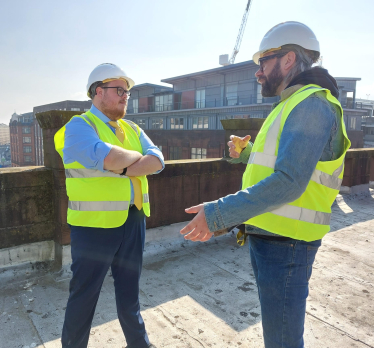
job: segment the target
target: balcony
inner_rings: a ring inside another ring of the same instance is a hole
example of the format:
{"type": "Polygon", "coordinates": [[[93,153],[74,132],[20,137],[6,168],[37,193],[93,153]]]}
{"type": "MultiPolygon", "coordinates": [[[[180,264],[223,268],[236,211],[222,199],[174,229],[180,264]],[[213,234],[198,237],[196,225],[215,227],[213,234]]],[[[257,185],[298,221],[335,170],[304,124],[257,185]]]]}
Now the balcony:
{"type": "Polygon", "coordinates": [[[177,110],[200,109],[220,107],[224,107],[244,105],[250,105],[268,103],[272,103],[276,102],[279,98],[278,97],[268,98],[262,98],[258,99],[257,96],[251,96],[247,97],[230,97],[222,99],[220,98],[199,100],[195,101],[176,102],[168,104],[158,105],[150,104],[146,106],[140,106],[134,109],[130,104],[128,108],[128,114],[132,114],[154,112],[164,112],[177,110]]]}

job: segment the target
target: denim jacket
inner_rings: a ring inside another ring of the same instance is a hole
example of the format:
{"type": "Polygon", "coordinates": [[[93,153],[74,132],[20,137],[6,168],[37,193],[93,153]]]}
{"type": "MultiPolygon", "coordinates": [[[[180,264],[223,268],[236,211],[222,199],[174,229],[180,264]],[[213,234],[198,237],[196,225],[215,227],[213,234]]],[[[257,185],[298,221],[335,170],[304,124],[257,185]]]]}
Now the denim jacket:
{"type": "MultiPolygon", "coordinates": [[[[300,197],[306,188],[318,161],[330,161],[338,158],[343,153],[344,139],[342,128],[340,110],[336,105],[328,102],[323,91],[313,94],[300,103],[292,110],[287,119],[282,132],[279,145],[278,154],[274,169],[274,173],[257,184],[253,186],[229,195],[212,202],[204,203],[204,210],[208,226],[211,232],[238,225],[255,216],[271,211],[300,197]]],[[[253,226],[246,225],[246,232],[253,234],[277,235],[253,226]]],[[[303,86],[297,85],[283,91],[281,95],[281,101],[286,99],[303,86]]]]}

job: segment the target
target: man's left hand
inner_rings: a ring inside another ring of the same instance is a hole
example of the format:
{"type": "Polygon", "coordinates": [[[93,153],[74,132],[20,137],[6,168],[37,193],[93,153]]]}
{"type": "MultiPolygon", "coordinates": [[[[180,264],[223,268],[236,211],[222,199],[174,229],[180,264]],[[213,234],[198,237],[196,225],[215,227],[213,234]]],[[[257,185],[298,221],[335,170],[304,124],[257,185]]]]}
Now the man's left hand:
{"type": "Polygon", "coordinates": [[[214,235],[210,231],[207,224],[204,211],[204,204],[199,205],[195,206],[185,209],[186,213],[192,214],[197,213],[193,220],[190,221],[180,232],[181,234],[185,234],[184,238],[188,240],[195,241],[199,241],[204,242],[210,239],[214,235]]]}

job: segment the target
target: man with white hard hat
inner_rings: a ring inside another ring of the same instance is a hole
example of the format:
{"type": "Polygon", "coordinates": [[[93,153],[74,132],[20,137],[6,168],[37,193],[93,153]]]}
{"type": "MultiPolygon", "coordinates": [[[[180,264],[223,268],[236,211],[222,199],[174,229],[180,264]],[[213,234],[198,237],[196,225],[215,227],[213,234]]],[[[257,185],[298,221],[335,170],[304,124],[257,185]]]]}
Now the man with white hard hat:
{"type": "Polygon", "coordinates": [[[257,284],[261,307],[264,342],[266,348],[304,348],[303,337],[308,283],[311,276],[313,263],[322,238],[330,229],[331,207],[338,193],[342,181],[345,155],[350,145],[345,129],[342,108],[338,100],[339,91],[335,80],[324,68],[312,66],[320,56],[319,44],[311,29],[300,22],[285,22],[274,26],[263,38],[258,52],[254,54],[253,61],[260,66],[255,75],[262,88],[262,96],[267,97],[280,96],[280,101],[274,104],[272,111],[265,121],[251,149],[237,152],[233,141],[228,142],[230,156],[247,164],[242,183],[242,190],[217,200],[186,209],[187,213],[198,213],[195,217],[181,232],[188,239],[195,241],[205,241],[211,238],[214,231],[245,223],[245,233],[248,237],[251,262],[257,284]]]}
{"type": "Polygon", "coordinates": [[[164,167],[163,155],[142,130],[133,122],[124,120],[131,89],[135,82],[120,68],[114,64],[104,63],[95,68],[89,76],[87,87],[87,94],[92,100],[92,108],[83,114],[75,116],[55,134],[55,146],[62,159],[65,170],[68,201],[67,221],[71,230],[72,276],[62,335],[62,348],[87,348],[93,318],[103,281],[110,266],[113,277],[118,317],[129,348],[143,348],[154,347],[149,341],[140,311],[139,298],[139,286],[145,237],[145,217],[150,215],[147,175],[160,172],[164,167]]]}

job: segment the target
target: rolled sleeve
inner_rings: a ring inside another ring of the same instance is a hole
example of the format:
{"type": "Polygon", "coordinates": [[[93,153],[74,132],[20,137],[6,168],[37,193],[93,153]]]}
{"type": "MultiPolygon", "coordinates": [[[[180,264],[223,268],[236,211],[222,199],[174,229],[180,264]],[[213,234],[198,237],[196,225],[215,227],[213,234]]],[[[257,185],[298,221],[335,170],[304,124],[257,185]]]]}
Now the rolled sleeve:
{"type": "Polygon", "coordinates": [[[152,174],[157,174],[161,172],[165,167],[164,158],[162,153],[158,147],[154,145],[150,138],[146,135],[144,131],[141,129],[140,135],[139,139],[142,146],[143,154],[143,156],[147,155],[151,155],[157,157],[160,161],[162,165],[162,169],[152,174]]]}

